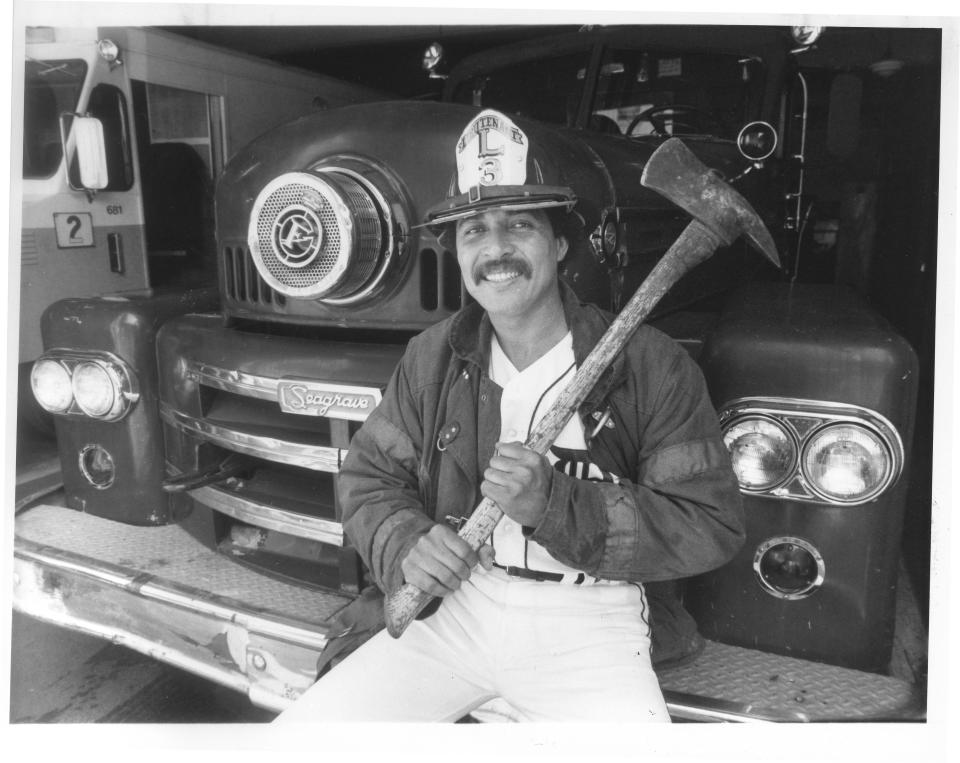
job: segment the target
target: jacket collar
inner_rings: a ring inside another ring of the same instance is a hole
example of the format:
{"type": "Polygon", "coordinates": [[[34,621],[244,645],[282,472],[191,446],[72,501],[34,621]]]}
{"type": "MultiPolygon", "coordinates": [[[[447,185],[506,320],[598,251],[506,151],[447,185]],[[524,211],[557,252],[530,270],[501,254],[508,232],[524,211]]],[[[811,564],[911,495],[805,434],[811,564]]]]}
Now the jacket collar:
{"type": "MultiPolygon", "coordinates": [[[[449,342],[454,354],[463,361],[475,365],[484,373],[488,368],[491,337],[493,330],[489,317],[478,303],[472,302],[453,316],[449,336],[449,342]]],[[[606,330],[612,320],[610,316],[593,305],[582,302],[569,285],[560,278],[559,283],[562,304],[567,324],[571,329],[573,336],[573,349],[576,362],[579,367],[606,330]]],[[[584,407],[594,410],[600,407],[600,403],[612,389],[620,384],[626,376],[626,364],[622,353],[618,353],[588,396],[584,407]]]]}

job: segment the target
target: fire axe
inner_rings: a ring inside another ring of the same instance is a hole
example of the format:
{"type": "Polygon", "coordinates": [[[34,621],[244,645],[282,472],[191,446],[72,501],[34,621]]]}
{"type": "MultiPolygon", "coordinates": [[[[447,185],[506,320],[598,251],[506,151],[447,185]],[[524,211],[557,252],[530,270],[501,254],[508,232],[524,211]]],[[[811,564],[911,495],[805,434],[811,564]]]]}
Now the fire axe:
{"type": "MultiPolygon", "coordinates": [[[[662,144],[651,156],[641,176],[641,185],[656,191],[686,211],[693,219],[653,269],[589,354],[569,384],[535,427],[524,445],[543,456],[587,396],[601,375],[662,297],[684,274],[713,255],[718,248],[730,245],[742,234],[750,244],[776,265],[780,264],[773,239],[757,213],[743,197],[706,166],[678,138],[671,138],[662,144]]],[[[387,631],[395,638],[399,637],[433,597],[407,582],[385,600],[384,609],[387,631]]],[[[457,533],[476,551],[490,536],[503,513],[494,501],[485,497],[457,533]]]]}

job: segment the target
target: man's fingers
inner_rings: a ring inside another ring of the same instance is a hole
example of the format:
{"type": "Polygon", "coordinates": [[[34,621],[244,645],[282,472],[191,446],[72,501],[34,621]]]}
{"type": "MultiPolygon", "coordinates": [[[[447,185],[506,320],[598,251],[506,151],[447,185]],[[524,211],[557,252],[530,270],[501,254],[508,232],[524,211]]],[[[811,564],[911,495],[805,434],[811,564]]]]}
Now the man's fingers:
{"type": "Polygon", "coordinates": [[[497,445],[497,450],[495,454],[490,460],[487,468],[484,473],[484,478],[498,485],[509,486],[512,482],[521,485],[534,485],[538,481],[540,472],[550,467],[545,458],[534,451],[516,443],[502,443],[497,445]]]}
{"type": "Polygon", "coordinates": [[[411,583],[425,592],[437,596],[444,596],[456,590],[463,579],[459,573],[434,557],[426,554],[414,547],[400,566],[407,582],[411,583]]]}
{"type": "Polygon", "coordinates": [[[497,443],[494,455],[489,463],[499,469],[508,470],[515,467],[524,466],[533,470],[539,465],[543,456],[519,443],[497,443]]]}
{"type": "Polygon", "coordinates": [[[539,457],[535,452],[520,442],[514,441],[512,442],[498,442],[495,447],[495,453],[511,459],[521,459],[528,455],[532,455],[535,458],[539,457]]]}
{"type": "Polygon", "coordinates": [[[479,560],[477,553],[449,527],[437,524],[414,545],[401,563],[401,569],[407,582],[434,596],[444,596],[458,589],[462,581],[468,579],[472,569],[479,560]]]}
{"type": "Polygon", "coordinates": [[[495,502],[507,515],[516,520],[526,524],[527,515],[525,509],[528,503],[519,498],[522,492],[509,486],[503,487],[485,480],[481,485],[480,490],[482,496],[495,502]]]}
{"type": "Polygon", "coordinates": [[[542,517],[550,493],[553,470],[546,458],[519,443],[497,443],[497,453],[491,459],[484,473],[480,488],[481,494],[497,503],[507,516],[523,525],[536,526],[542,517]]]}
{"type": "Polygon", "coordinates": [[[477,554],[467,542],[451,529],[443,525],[438,524],[429,534],[433,540],[437,542],[439,547],[447,553],[442,555],[446,558],[448,553],[461,561],[469,571],[477,562],[477,554]]]}
{"type": "Polygon", "coordinates": [[[492,546],[487,543],[479,548],[478,552],[479,562],[484,569],[488,571],[492,569],[495,558],[495,552],[492,546]]]}
{"type": "Polygon", "coordinates": [[[442,597],[451,594],[459,585],[459,578],[454,578],[457,582],[455,587],[451,587],[443,584],[435,578],[432,577],[419,568],[413,568],[408,571],[404,569],[404,580],[429,595],[442,597]]]}
{"type": "Polygon", "coordinates": [[[432,559],[426,559],[410,566],[408,573],[405,569],[405,579],[426,592],[443,596],[453,592],[459,588],[462,578],[449,568],[432,559]]]}
{"type": "Polygon", "coordinates": [[[489,466],[484,472],[484,479],[497,485],[505,487],[517,486],[517,488],[527,485],[532,484],[535,476],[532,470],[525,466],[517,465],[511,465],[506,468],[501,468],[496,465],[493,458],[489,466]]]}
{"type": "Polygon", "coordinates": [[[465,559],[457,554],[454,550],[445,545],[432,543],[419,544],[412,549],[410,555],[417,564],[421,568],[444,583],[452,580],[451,575],[462,580],[468,579],[472,566],[476,564],[476,554],[469,549],[469,545],[464,542],[464,544],[470,552],[469,558],[465,559]]]}

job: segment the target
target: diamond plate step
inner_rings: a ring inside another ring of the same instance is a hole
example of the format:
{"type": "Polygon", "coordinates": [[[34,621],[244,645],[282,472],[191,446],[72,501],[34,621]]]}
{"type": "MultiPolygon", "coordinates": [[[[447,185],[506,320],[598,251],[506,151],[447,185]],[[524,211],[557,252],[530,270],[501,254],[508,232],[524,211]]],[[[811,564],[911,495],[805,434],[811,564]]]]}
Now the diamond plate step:
{"type": "Polygon", "coordinates": [[[811,721],[922,720],[924,711],[924,699],[917,687],[897,678],[708,641],[704,652],[692,663],[659,673],[660,682],[670,704],[703,704],[698,699],[721,700],[718,710],[729,710],[731,715],[742,713],[767,720],[807,722],[811,721]]]}
{"type": "Polygon", "coordinates": [[[180,526],[143,527],[128,525],[62,507],[43,505],[31,508],[16,518],[15,533],[17,538],[36,548],[43,547],[50,553],[61,551],[115,567],[123,571],[137,574],[138,586],[155,578],[159,584],[190,591],[207,599],[216,599],[224,603],[234,602],[238,608],[281,620],[295,622],[312,630],[323,627],[334,613],[351,601],[352,597],[302,588],[260,573],[206,547],[180,526]]]}

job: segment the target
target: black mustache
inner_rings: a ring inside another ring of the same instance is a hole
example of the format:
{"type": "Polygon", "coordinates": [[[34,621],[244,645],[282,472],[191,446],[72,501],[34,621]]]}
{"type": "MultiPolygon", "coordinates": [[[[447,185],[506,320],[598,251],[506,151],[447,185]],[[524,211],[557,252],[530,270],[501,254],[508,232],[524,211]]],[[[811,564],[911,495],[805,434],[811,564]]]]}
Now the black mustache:
{"type": "Polygon", "coordinates": [[[508,256],[493,260],[487,260],[479,263],[474,267],[472,275],[475,283],[485,278],[490,273],[503,268],[510,267],[516,270],[523,276],[529,278],[531,277],[531,271],[528,263],[521,259],[511,256],[508,256]]]}

